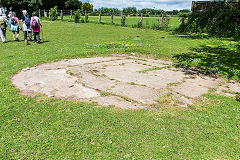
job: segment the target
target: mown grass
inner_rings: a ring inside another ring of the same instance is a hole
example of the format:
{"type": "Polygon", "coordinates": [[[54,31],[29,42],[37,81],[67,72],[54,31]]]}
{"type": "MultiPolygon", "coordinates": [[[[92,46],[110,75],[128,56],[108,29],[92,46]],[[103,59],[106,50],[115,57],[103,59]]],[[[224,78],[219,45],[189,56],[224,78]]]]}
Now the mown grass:
{"type": "MultiPolygon", "coordinates": [[[[169,32],[137,29],[116,26],[92,24],[79,24],[63,22],[43,22],[44,43],[25,46],[23,41],[17,42],[9,41],[5,44],[0,44],[0,143],[0,159],[240,159],[240,139],[239,135],[240,123],[240,102],[232,98],[208,94],[195,106],[182,110],[170,110],[163,108],[148,110],[122,110],[111,107],[101,108],[95,108],[90,104],[79,102],[69,102],[41,96],[31,98],[20,95],[18,90],[11,85],[11,76],[23,68],[57,60],[69,58],[100,56],[108,56],[112,54],[137,53],[157,58],[170,59],[174,56],[195,52],[192,48],[202,48],[202,46],[222,45],[222,50],[231,44],[238,43],[230,39],[205,38],[183,35],[176,35],[169,32]]],[[[213,53],[205,50],[197,53],[202,56],[213,53]]],[[[231,59],[232,63],[240,64],[238,59],[231,59]]],[[[10,31],[6,38],[11,39],[10,31]]],[[[238,53],[232,46],[231,51],[238,53]]],[[[226,77],[229,73],[222,72],[226,77]]],[[[218,57],[213,62],[220,61],[218,57]]],[[[226,62],[220,65],[228,65],[226,62]]],[[[235,70],[240,70],[236,66],[235,70]]],[[[22,33],[20,39],[22,40],[22,33]]]]}

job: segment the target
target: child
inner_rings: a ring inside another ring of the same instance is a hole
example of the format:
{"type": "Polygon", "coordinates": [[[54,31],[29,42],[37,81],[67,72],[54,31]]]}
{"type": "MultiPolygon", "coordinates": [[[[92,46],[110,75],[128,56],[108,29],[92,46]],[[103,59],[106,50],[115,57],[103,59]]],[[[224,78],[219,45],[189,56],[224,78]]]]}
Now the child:
{"type": "Polygon", "coordinates": [[[2,16],[0,12],[0,36],[3,43],[6,43],[6,34],[7,24],[8,22],[5,16],[3,14],[2,16]]]}
{"type": "Polygon", "coordinates": [[[13,13],[12,18],[10,20],[11,25],[11,29],[10,29],[13,33],[13,38],[14,42],[15,40],[19,41],[18,36],[19,38],[19,28],[20,24],[19,26],[19,21],[17,17],[16,18],[16,13],[13,13]],[[17,35],[15,39],[15,36],[15,32],[17,32],[17,35]]]}
{"type": "Polygon", "coordinates": [[[38,16],[37,18],[37,14],[35,11],[32,13],[31,22],[31,26],[33,30],[34,40],[34,42],[38,42],[40,45],[40,32],[41,22],[39,18],[38,16]]]}
{"type": "Polygon", "coordinates": [[[31,20],[26,10],[21,11],[23,12],[23,14],[21,18],[21,20],[23,23],[23,29],[22,27],[23,31],[25,44],[28,45],[28,38],[26,37],[29,37],[30,42],[32,37],[31,23],[30,25],[31,21],[31,20]]]}
{"type": "Polygon", "coordinates": [[[8,15],[9,18],[8,23],[9,28],[11,31],[11,22],[10,21],[12,17],[12,13],[14,12],[10,11],[8,15]]]}

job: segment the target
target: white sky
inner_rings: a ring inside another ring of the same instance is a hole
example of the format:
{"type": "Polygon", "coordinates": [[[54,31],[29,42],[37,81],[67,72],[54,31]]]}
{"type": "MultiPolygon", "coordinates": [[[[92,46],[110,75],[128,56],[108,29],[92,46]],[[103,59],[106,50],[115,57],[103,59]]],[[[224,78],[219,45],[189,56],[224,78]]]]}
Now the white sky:
{"type": "Polygon", "coordinates": [[[88,1],[94,5],[94,9],[102,7],[117,8],[122,9],[120,8],[131,7],[137,7],[138,9],[147,8],[154,8],[159,9],[170,10],[179,9],[177,10],[184,9],[191,9],[192,0],[82,0],[84,1],[88,1]]]}

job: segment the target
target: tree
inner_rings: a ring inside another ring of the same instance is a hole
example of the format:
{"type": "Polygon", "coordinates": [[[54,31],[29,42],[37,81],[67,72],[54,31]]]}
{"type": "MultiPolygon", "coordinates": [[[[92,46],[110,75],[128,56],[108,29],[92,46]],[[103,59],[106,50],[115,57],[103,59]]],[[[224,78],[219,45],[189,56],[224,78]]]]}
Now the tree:
{"type": "Polygon", "coordinates": [[[93,5],[88,2],[86,2],[82,4],[82,10],[85,11],[90,12],[88,11],[93,11],[93,5]]]}
{"type": "Polygon", "coordinates": [[[173,10],[172,13],[174,15],[176,15],[180,12],[177,10],[173,10]]]}
{"type": "Polygon", "coordinates": [[[48,9],[52,8],[56,6],[59,8],[57,9],[64,9],[64,5],[66,1],[67,0],[42,0],[41,10],[42,9],[48,9]]]}
{"type": "Polygon", "coordinates": [[[188,13],[192,12],[188,9],[184,9],[179,11],[181,13],[188,13]]]}
{"type": "Polygon", "coordinates": [[[136,14],[137,12],[137,11],[136,7],[128,7],[123,9],[123,13],[130,15],[131,14],[136,14]]]}
{"type": "Polygon", "coordinates": [[[37,9],[42,5],[44,0],[0,0],[0,6],[8,7],[6,8],[9,10],[11,6],[12,10],[12,11],[16,12],[18,15],[21,14],[21,10],[24,9],[26,9],[30,11],[30,12],[37,9]]]}
{"type": "Polygon", "coordinates": [[[82,2],[78,0],[67,0],[65,3],[65,9],[73,10],[77,10],[80,9],[81,11],[82,7],[82,2]]]}

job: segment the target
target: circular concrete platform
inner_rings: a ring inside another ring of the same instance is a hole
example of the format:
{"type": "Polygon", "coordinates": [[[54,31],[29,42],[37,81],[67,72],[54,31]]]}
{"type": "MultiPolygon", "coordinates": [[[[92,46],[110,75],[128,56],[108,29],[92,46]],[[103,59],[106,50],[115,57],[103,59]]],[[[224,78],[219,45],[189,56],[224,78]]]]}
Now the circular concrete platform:
{"type": "Polygon", "coordinates": [[[126,109],[133,109],[146,108],[150,106],[163,105],[167,105],[187,107],[187,106],[192,105],[204,94],[209,92],[213,87],[216,94],[222,94],[232,96],[237,92],[240,92],[240,87],[239,83],[233,81],[229,82],[222,78],[215,78],[206,76],[190,75],[185,74],[186,72],[182,69],[174,68],[171,62],[167,61],[134,57],[135,56],[120,55],[122,56],[87,58],[83,58],[54,62],[24,69],[12,77],[12,83],[19,89],[21,94],[28,96],[33,96],[37,93],[43,94],[49,97],[54,97],[66,100],[77,100],[89,102],[95,102],[100,106],[105,106],[114,105],[114,106],[126,109]],[[225,92],[229,89],[229,93],[225,92]]]}

